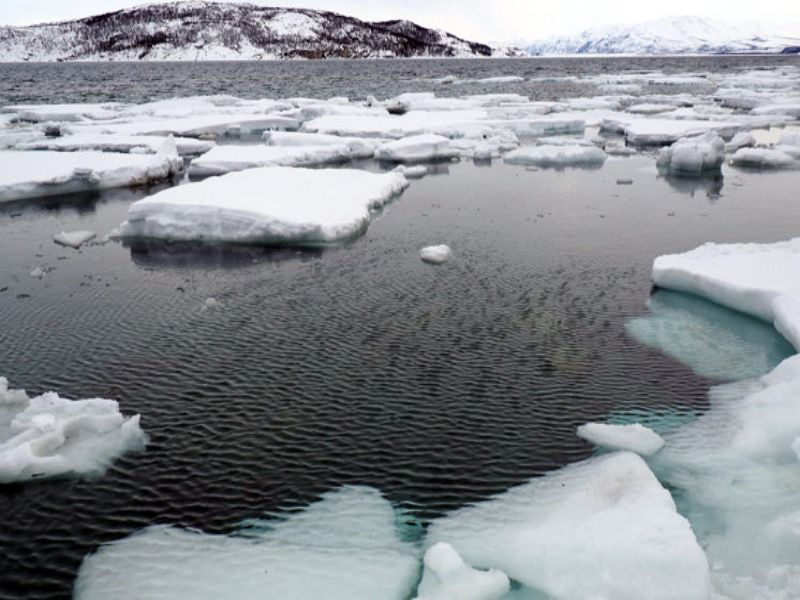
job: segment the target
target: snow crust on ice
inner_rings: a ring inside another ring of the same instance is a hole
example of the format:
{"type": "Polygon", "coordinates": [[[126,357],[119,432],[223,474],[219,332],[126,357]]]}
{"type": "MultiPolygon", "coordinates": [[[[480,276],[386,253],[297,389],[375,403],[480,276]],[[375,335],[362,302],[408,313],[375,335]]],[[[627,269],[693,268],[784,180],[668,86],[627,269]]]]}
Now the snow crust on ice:
{"type": "Polygon", "coordinates": [[[606,153],[599,148],[578,143],[570,145],[562,144],[555,145],[547,144],[535,146],[523,146],[504,155],[504,161],[510,164],[529,165],[548,167],[589,167],[602,165],[607,157],[606,153]]]}
{"type": "MultiPolygon", "coordinates": [[[[95,150],[107,152],[134,152],[156,154],[163,145],[165,140],[163,136],[124,135],[104,134],[84,134],[66,135],[62,137],[41,139],[17,144],[14,149],[21,150],[83,151],[88,150],[95,150]]],[[[175,139],[178,154],[182,156],[202,154],[215,146],[216,142],[179,137],[175,139]]]]}
{"type": "Polygon", "coordinates": [[[621,425],[598,423],[588,423],[578,427],[577,432],[578,436],[600,447],[613,450],[627,450],[645,457],[651,456],[660,450],[664,445],[664,439],[651,429],[638,423],[621,425]]]}
{"type": "Polygon", "coordinates": [[[685,364],[702,377],[722,381],[733,381],[762,376],[770,371],[786,358],[794,353],[793,347],[769,324],[737,311],[732,311],[698,296],[662,289],[651,296],[648,301],[649,315],[633,319],[625,325],[626,332],[638,341],[652,347],[685,364]]]}
{"type": "Polygon", "coordinates": [[[259,167],[274,166],[310,166],[345,162],[353,156],[345,143],[338,145],[304,146],[229,145],[217,146],[193,161],[190,166],[190,175],[195,176],[217,175],[259,167]]]}
{"type": "Polygon", "coordinates": [[[34,198],[80,191],[142,185],[172,176],[182,170],[183,162],[179,156],[173,139],[168,138],[156,155],[137,155],[88,151],[82,152],[18,151],[0,151],[0,163],[4,166],[0,172],[0,202],[34,198]]]}
{"type": "Polygon", "coordinates": [[[725,159],[725,142],[715,132],[708,132],[700,136],[680,139],[668,147],[661,150],[656,163],[659,170],[665,171],[673,175],[682,176],[680,175],[696,176],[711,172],[719,171],[725,159]]]}
{"type": "Polygon", "coordinates": [[[88,230],[77,230],[79,231],[62,232],[53,236],[54,242],[61,245],[77,248],[96,237],[96,233],[88,230]]]}
{"type": "Polygon", "coordinates": [[[418,587],[416,600],[498,600],[510,590],[509,578],[499,570],[480,571],[467,565],[454,549],[447,543],[439,542],[428,549],[424,557],[424,569],[422,579],[418,587]]]}
{"type": "Polygon", "coordinates": [[[440,160],[448,160],[459,156],[458,150],[451,147],[449,139],[440,135],[428,134],[419,135],[406,137],[398,140],[387,142],[379,146],[375,152],[375,158],[379,160],[399,162],[416,162],[440,160]]]}
{"type": "Polygon", "coordinates": [[[245,243],[318,245],[355,237],[367,228],[373,211],[401,192],[409,184],[404,176],[396,172],[377,174],[359,170],[341,169],[312,169],[277,167],[263,167],[207,179],[201,182],[167,189],[133,204],[129,209],[127,220],[119,229],[118,237],[138,237],[182,241],[204,241],[245,243]]]}
{"type": "Polygon", "coordinates": [[[420,259],[424,262],[439,264],[446,262],[452,257],[452,250],[448,245],[442,244],[440,245],[428,246],[421,249],[420,252],[420,259]]]}
{"type": "Polygon", "coordinates": [[[147,440],[139,424],[139,414],[129,418],[123,417],[116,401],[98,398],[81,400],[68,400],[51,391],[31,399],[23,390],[9,389],[7,379],[0,377],[0,484],[69,475],[100,475],[114,459],[129,451],[142,449],[147,440]]]}
{"type": "Polygon", "coordinates": [[[790,166],[795,162],[795,158],[789,153],[779,149],[761,148],[741,148],[734,153],[730,159],[731,165],[743,166],[757,168],[780,168],[790,166]]]}
{"type": "Polygon", "coordinates": [[[557,600],[579,598],[707,600],[710,591],[708,563],[687,521],[677,513],[672,497],[660,484],[640,456],[628,452],[615,452],[574,464],[510,490],[485,502],[458,510],[432,523],[428,530],[428,544],[446,540],[473,567],[499,569],[525,586],[557,600]]]}
{"type": "Polygon", "coordinates": [[[376,489],[364,487],[345,487],[323,495],[320,500],[301,511],[286,514],[281,520],[263,519],[246,522],[240,530],[230,535],[214,535],[176,527],[152,526],[119,541],[106,545],[84,559],[75,584],[75,600],[158,598],[162,600],[217,600],[221,598],[252,600],[267,598],[302,600],[404,600],[412,594],[419,574],[419,555],[415,545],[402,541],[397,525],[398,514],[376,489]]]}
{"type": "Polygon", "coordinates": [[[796,349],[800,350],[800,276],[800,237],[789,241],[770,244],[722,244],[708,243],[686,253],[661,256],[656,259],[653,266],[653,280],[659,286],[679,291],[696,294],[729,308],[743,312],[771,323],[796,349]]]}

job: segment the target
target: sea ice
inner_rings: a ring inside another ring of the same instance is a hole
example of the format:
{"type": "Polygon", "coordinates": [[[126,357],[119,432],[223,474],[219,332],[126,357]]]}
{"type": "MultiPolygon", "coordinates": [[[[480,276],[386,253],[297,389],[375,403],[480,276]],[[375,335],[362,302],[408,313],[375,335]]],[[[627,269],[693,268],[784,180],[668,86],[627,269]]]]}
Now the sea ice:
{"type": "Polygon", "coordinates": [[[85,230],[78,230],[80,231],[62,232],[53,236],[54,242],[61,245],[77,248],[96,237],[96,232],[85,230]]]}
{"type": "Polygon", "coordinates": [[[450,247],[444,244],[440,245],[428,246],[421,249],[420,254],[420,259],[424,262],[436,264],[440,264],[449,260],[452,255],[452,251],[450,247]]]}
{"type": "Polygon", "coordinates": [[[277,167],[264,167],[210,178],[201,182],[167,189],[133,204],[128,211],[128,218],[117,233],[117,237],[136,237],[183,241],[202,241],[271,244],[317,245],[334,242],[356,236],[367,228],[373,210],[379,208],[408,186],[408,182],[402,174],[394,172],[380,174],[348,169],[312,169],[277,167]]]}
{"type": "Polygon", "coordinates": [[[759,168],[777,168],[786,167],[792,165],[795,161],[792,155],[779,149],[761,148],[741,148],[734,153],[730,160],[732,165],[759,168]]]}
{"type": "Polygon", "coordinates": [[[346,137],[312,133],[269,131],[264,133],[263,138],[267,145],[272,146],[345,146],[351,158],[371,158],[380,142],[380,140],[364,138],[346,137]]]}
{"type": "Polygon", "coordinates": [[[274,166],[300,167],[345,162],[352,156],[346,144],[339,145],[305,146],[230,145],[217,146],[193,161],[190,166],[190,176],[204,176],[217,175],[259,167],[274,166]]]}
{"type": "Polygon", "coordinates": [[[417,162],[441,160],[448,160],[458,156],[458,150],[451,148],[449,139],[439,135],[427,134],[402,138],[398,140],[387,142],[379,146],[375,152],[375,158],[379,160],[399,162],[417,162]]]}
{"type": "MultiPolygon", "coordinates": [[[[21,150],[83,151],[94,150],[106,152],[129,152],[149,154],[156,154],[165,142],[164,136],[125,135],[103,134],[74,134],[61,137],[48,138],[17,144],[14,149],[21,150]]],[[[182,156],[190,156],[202,154],[215,146],[215,142],[190,138],[178,137],[175,141],[178,154],[182,156]]]]}
{"type": "Polygon", "coordinates": [[[756,146],[757,141],[751,132],[737,132],[734,136],[725,146],[726,152],[734,152],[740,148],[756,146]]]}
{"type": "Polygon", "coordinates": [[[547,597],[559,600],[610,598],[617,600],[707,600],[710,592],[708,563],[687,521],[677,513],[672,497],[660,484],[640,456],[628,452],[615,452],[574,464],[510,490],[490,500],[458,510],[430,524],[427,541],[431,545],[442,540],[449,543],[473,567],[500,569],[511,578],[547,597]]]}
{"type": "Polygon", "coordinates": [[[511,589],[508,577],[499,570],[479,571],[468,566],[448,543],[439,542],[428,549],[424,557],[424,569],[422,579],[418,587],[416,600],[499,600],[511,589]]]}
{"type": "Polygon", "coordinates": [[[599,447],[614,450],[627,450],[645,457],[651,456],[660,450],[664,445],[664,439],[651,429],[638,423],[621,425],[598,423],[587,423],[577,428],[578,436],[599,447]]]}
{"type": "Polygon", "coordinates": [[[9,389],[7,379],[0,377],[0,483],[21,482],[35,479],[69,475],[100,475],[115,458],[127,452],[142,449],[147,440],[139,424],[139,414],[129,418],[123,417],[116,401],[103,399],[68,400],[51,391],[31,399],[23,390],[9,389]]]}
{"type": "Polygon", "coordinates": [[[155,180],[164,179],[182,170],[184,162],[179,157],[173,140],[169,137],[156,155],[138,155],[97,152],[0,151],[0,164],[4,165],[0,173],[0,202],[27,199],[81,191],[143,185],[155,180]]]}
{"type": "Polygon", "coordinates": [[[251,521],[232,535],[214,535],[176,527],[152,526],[121,540],[104,546],[83,560],[74,588],[74,600],[116,599],[121,600],[141,600],[145,598],[164,600],[218,600],[223,597],[241,600],[261,600],[265,598],[293,600],[404,600],[412,594],[419,574],[419,558],[416,546],[401,540],[397,525],[398,515],[377,490],[364,487],[346,487],[328,493],[305,510],[289,513],[281,519],[251,521]]]}
{"type": "Polygon", "coordinates": [[[424,177],[428,172],[428,168],[424,165],[399,165],[393,170],[403,175],[408,179],[418,179],[424,177]]]}
{"type": "Polygon", "coordinates": [[[673,175],[679,175],[698,176],[703,174],[720,170],[725,157],[725,143],[715,132],[708,132],[700,136],[680,139],[668,147],[661,150],[656,163],[659,170],[667,172],[673,175]]]}
{"type": "Polygon", "coordinates": [[[607,157],[606,153],[599,148],[582,144],[562,145],[546,145],[524,146],[505,155],[504,159],[508,164],[529,165],[548,167],[590,167],[603,165],[607,157]]]}

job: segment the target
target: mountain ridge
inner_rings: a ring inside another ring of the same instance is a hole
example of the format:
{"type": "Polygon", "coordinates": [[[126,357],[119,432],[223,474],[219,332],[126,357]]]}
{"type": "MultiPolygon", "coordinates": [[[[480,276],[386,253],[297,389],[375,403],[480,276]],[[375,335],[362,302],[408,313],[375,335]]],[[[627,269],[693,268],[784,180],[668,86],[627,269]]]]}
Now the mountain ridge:
{"type": "Polygon", "coordinates": [[[469,41],[441,30],[427,28],[407,20],[369,22],[330,11],[297,8],[267,7],[245,3],[227,3],[208,0],[184,0],[170,3],[154,3],[73,20],[18,27],[8,26],[0,27],[0,62],[36,62],[141,60],[186,61],[211,60],[262,60],[308,58],[483,57],[515,55],[515,50],[503,51],[478,42],[469,41]]]}

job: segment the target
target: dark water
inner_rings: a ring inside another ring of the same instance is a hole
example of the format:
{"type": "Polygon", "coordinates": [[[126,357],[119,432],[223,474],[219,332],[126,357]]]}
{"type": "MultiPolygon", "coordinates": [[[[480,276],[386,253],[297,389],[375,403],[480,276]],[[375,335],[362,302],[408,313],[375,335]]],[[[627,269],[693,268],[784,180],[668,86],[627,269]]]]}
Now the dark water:
{"type": "MultiPolygon", "coordinates": [[[[209,94],[228,94],[246,98],[278,98],[303,96],[317,98],[340,96],[362,99],[369,94],[387,98],[409,91],[434,91],[440,95],[460,95],[472,93],[514,92],[530,96],[535,100],[555,100],[566,96],[597,95],[596,85],[562,79],[569,76],[588,76],[612,73],[661,71],[665,73],[728,72],[744,69],[767,68],[799,64],[798,56],[763,56],[629,57],[498,59],[285,61],[205,63],[58,63],[26,64],[0,63],[0,103],[103,102],[111,101],[140,102],[177,96],[209,94]],[[512,75],[526,77],[523,83],[441,85],[429,81],[452,74],[463,80],[512,75]]],[[[652,91],[683,92],[692,88],[654,85],[652,91]]]]}
{"type": "MultiPolygon", "coordinates": [[[[625,320],[646,313],[653,257],[687,249],[706,241],[772,241],[796,236],[800,213],[797,171],[764,175],[726,170],[723,182],[677,182],[657,177],[650,158],[610,159],[602,169],[558,171],[466,163],[439,166],[439,173],[414,183],[354,243],[322,251],[212,247],[93,245],[77,251],[53,245],[50,237],[63,229],[91,229],[103,234],[123,221],[129,204],[153,190],[121,191],[51,200],[37,205],[0,206],[0,291],[0,374],[32,393],[55,389],[67,397],[113,396],[126,414],[139,413],[151,440],[146,452],[121,459],[99,480],[64,480],[0,488],[0,598],[67,598],[82,557],[102,544],[157,522],[227,532],[240,520],[284,507],[303,505],[329,489],[348,483],[372,485],[426,519],[590,455],[593,449],[574,435],[575,426],[616,413],[666,409],[690,412],[704,409],[709,381],[625,335],[625,320]],[[421,246],[445,242],[454,247],[455,259],[439,268],[422,264],[417,253],[421,246]],[[41,280],[29,277],[30,270],[42,265],[54,268],[41,280]],[[200,310],[208,296],[223,303],[219,309],[200,310]],[[633,177],[632,186],[617,186],[618,177],[633,177]]],[[[535,66],[537,61],[397,62],[291,64],[292,68],[327,71],[332,84],[315,95],[343,94],[355,69],[470,70],[489,76],[535,66]]],[[[128,69],[151,69],[162,77],[173,65],[124,65],[91,99],[131,98],[145,91],[131,89],[128,69]]],[[[183,67],[183,87],[164,94],[222,91],[245,95],[247,84],[226,72],[231,89],[197,89],[216,66],[183,67]]],[[[30,78],[77,70],[115,73],[113,65],[27,66],[30,78]]],[[[301,80],[291,94],[284,78],[274,92],[249,82],[253,94],[299,95],[311,93],[312,82],[301,80]]],[[[77,78],[57,100],[76,99],[77,78]]],[[[240,65],[247,72],[276,65],[240,65]]],[[[42,100],[34,84],[27,99],[42,100]]]]}

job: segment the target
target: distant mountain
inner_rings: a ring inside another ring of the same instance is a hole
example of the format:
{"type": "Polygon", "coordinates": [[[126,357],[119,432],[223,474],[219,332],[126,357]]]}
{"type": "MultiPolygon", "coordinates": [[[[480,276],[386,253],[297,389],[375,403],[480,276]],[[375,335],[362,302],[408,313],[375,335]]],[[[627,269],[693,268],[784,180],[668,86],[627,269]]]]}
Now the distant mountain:
{"type": "Polygon", "coordinates": [[[779,53],[788,47],[800,45],[800,25],[769,25],[758,23],[737,24],[699,17],[684,16],[665,18],[633,25],[619,25],[593,28],[574,36],[551,38],[532,43],[526,50],[532,54],[550,55],[555,54],[686,54],[779,53]]]}
{"type": "Polygon", "coordinates": [[[198,0],[162,4],[152,4],[71,21],[22,27],[0,27],[0,62],[36,61],[138,61],[256,60],[309,58],[471,57],[504,56],[515,52],[465,40],[440,30],[429,29],[408,21],[367,22],[332,12],[290,8],[276,8],[198,0]]]}

